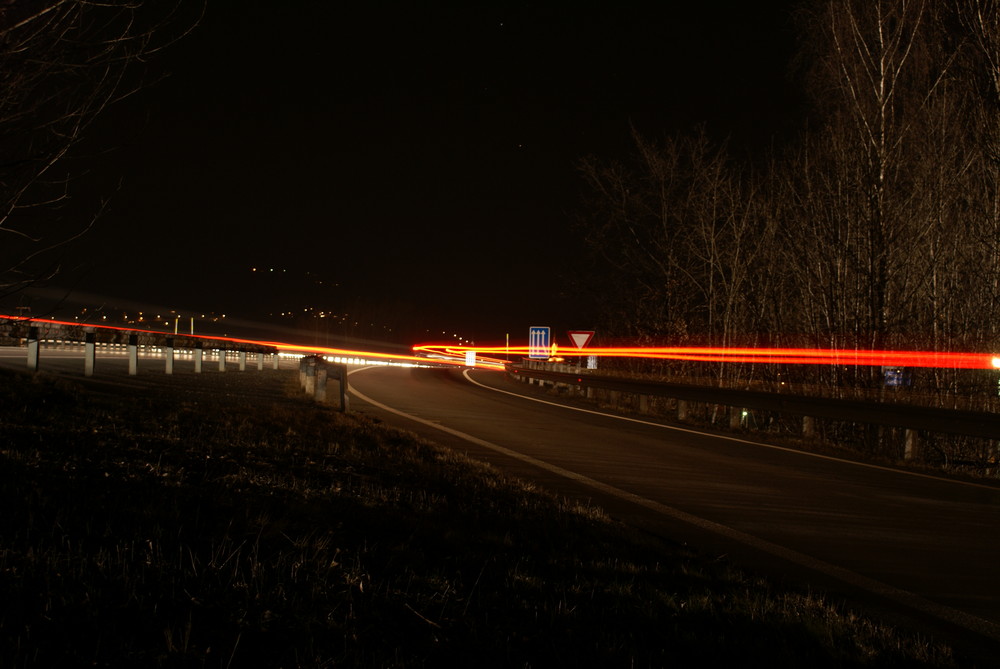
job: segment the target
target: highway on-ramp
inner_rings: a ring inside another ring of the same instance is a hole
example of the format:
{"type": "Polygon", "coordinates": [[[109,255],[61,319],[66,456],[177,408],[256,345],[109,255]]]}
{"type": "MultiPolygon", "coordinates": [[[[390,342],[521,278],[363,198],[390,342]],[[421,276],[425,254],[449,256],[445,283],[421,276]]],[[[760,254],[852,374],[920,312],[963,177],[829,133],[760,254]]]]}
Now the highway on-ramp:
{"type": "Polygon", "coordinates": [[[467,453],[568,497],[597,501],[615,517],[704,551],[724,553],[749,568],[789,584],[813,586],[853,604],[861,603],[892,621],[931,631],[988,649],[1000,646],[1000,487],[817,455],[755,442],[752,436],[714,434],[648,419],[610,414],[592,406],[534,392],[497,371],[372,367],[351,371],[352,408],[467,453]]]}

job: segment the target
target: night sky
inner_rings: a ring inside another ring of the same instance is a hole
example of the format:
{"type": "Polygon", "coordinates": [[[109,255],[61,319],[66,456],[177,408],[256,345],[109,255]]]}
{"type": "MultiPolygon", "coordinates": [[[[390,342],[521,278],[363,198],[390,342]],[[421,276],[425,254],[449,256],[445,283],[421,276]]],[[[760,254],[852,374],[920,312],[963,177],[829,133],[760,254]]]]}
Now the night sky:
{"type": "Polygon", "coordinates": [[[573,164],[588,153],[612,160],[628,153],[630,125],[651,136],[689,130],[700,123],[738,149],[761,149],[796,126],[796,90],[787,73],[795,42],[789,19],[792,2],[633,2],[365,2],[212,0],[197,31],[149,64],[148,74],[164,78],[111,110],[83,146],[90,196],[112,196],[99,226],[74,252],[56,285],[83,295],[173,308],[222,312],[249,320],[309,306],[344,312],[360,304],[389,320],[405,318],[415,332],[450,330],[483,341],[525,335],[529,324],[581,329],[593,326],[586,299],[562,288],[580,243],[572,222],[583,189],[573,164]]]}

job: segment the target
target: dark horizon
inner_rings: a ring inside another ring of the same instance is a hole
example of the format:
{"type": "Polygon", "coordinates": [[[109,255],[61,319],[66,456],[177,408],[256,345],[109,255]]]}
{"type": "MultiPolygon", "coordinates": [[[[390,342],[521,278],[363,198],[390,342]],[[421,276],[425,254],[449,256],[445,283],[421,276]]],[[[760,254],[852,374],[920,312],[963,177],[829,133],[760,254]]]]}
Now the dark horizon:
{"type": "Polygon", "coordinates": [[[104,197],[110,202],[94,231],[64,252],[63,272],[49,287],[185,309],[239,312],[248,317],[311,306],[337,311],[362,302],[394,314],[412,310],[413,329],[464,330],[469,336],[495,340],[539,323],[561,328],[592,328],[594,316],[586,299],[567,291],[581,245],[574,223],[583,188],[574,164],[591,153],[608,161],[628,154],[632,128],[655,138],[702,125],[740,150],[764,147],[795,125],[794,92],[787,73],[792,44],[788,2],[718,7],[541,6],[486,9],[334,7],[318,4],[292,8],[261,3],[213,2],[196,31],[151,62],[148,77],[163,78],[112,109],[88,137],[71,168],[84,172],[86,189],[62,215],[81,219],[104,197]],[[311,289],[308,295],[246,294],[253,267],[284,269],[305,278],[320,276],[329,290],[311,289]]]}

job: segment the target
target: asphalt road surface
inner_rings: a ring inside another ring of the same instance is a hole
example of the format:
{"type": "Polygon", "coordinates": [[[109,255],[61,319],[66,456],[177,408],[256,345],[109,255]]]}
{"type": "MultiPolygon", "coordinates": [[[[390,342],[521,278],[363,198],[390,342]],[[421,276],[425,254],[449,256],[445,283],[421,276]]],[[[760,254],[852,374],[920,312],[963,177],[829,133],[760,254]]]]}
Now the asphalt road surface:
{"type": "Polygon", "coordinates": [[[355,369],[350,375],[352,410],[364,412],[538,482],[559,494],[599,502],[615,517],[709,553],[717,552],[785,584],[813,587],[873,611],[892,622],[930,631],[989,652],[1000,648],[1000,487],[859,463],[770,446],[734,435],[721,435],[596,411],[592,405],[550,397],[494,371],[380,368],[355,369]]]}

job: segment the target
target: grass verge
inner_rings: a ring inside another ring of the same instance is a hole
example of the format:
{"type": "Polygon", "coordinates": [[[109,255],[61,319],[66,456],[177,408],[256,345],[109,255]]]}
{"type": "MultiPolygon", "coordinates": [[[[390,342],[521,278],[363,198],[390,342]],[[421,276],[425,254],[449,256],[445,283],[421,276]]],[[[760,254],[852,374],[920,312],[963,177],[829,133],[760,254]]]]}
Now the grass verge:
{"type": "Polygon", "coordinates": [[[571,504],[456,454],[359,416],[339,414],[299,396],[294,372],[149,376],[137,387],[94,386],[0,369],[0,666],[413,667],[702,667],[957,667],[950,649],[854,615],[812,596],[776,591],[728,566],[631,531],[604,516],[600,509],[571,504]]]}

